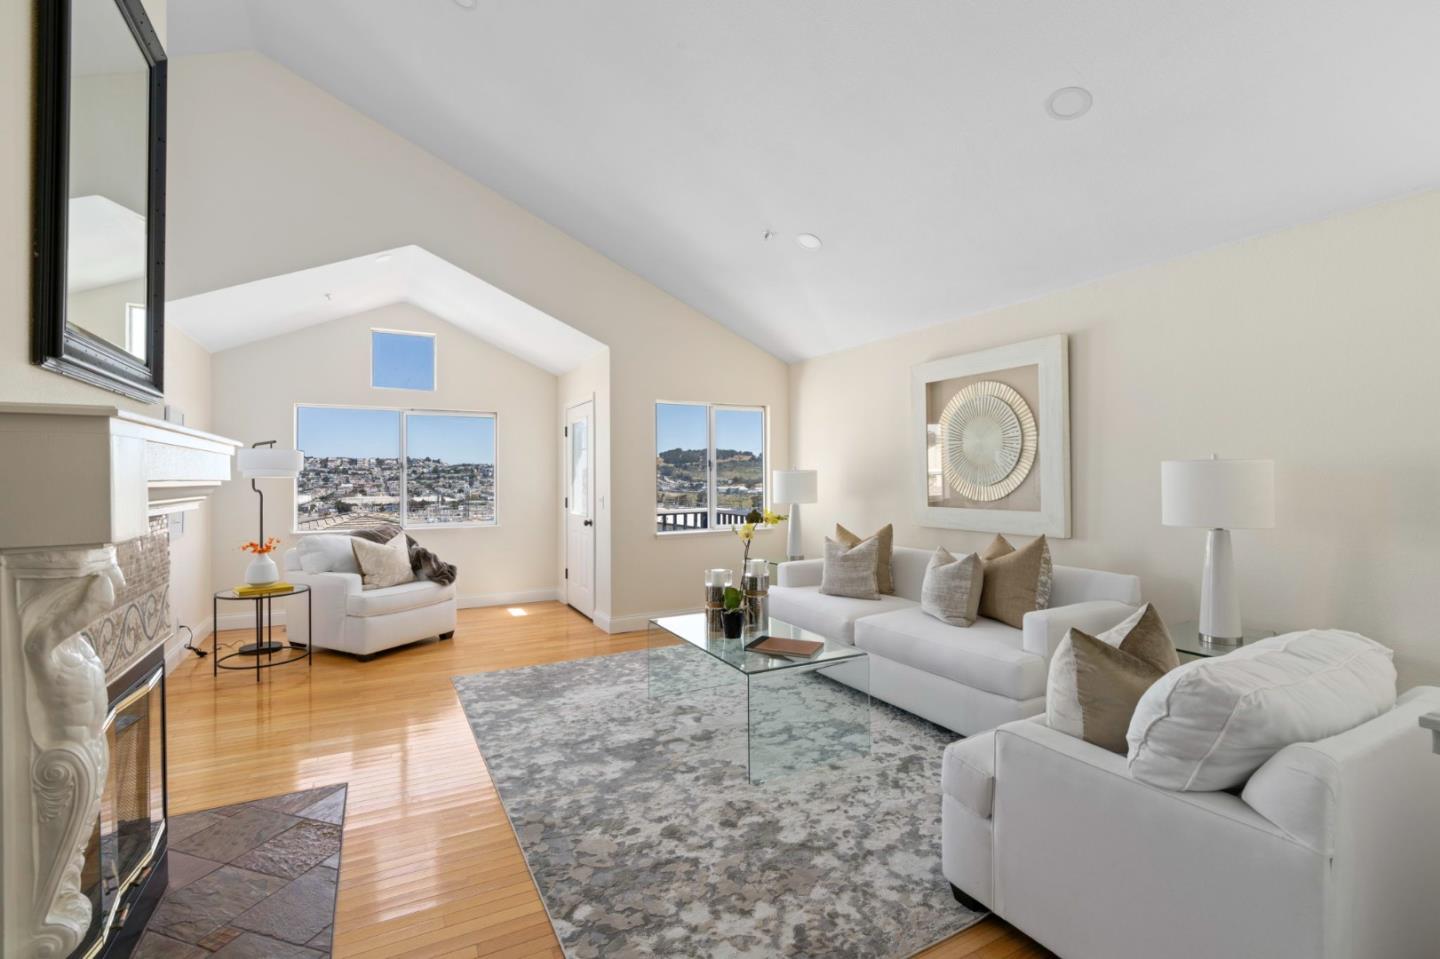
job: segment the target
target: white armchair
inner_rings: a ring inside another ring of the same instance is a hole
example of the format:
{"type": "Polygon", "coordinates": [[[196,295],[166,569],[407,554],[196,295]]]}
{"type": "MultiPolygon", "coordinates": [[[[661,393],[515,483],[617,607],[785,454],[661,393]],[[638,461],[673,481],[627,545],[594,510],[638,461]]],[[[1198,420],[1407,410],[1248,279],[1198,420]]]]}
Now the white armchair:
{"type": "Polygon", "coordinates": [[[1440,688],[1420,687],[1400,697],[1395,709],[1337,736],[1283,748],[1254,774],[1241,792],[1172,792],[1131,779],[1125,757],[1048,728],[1042,718],[1017,721],[951,745],[944,755],[942,779],[943,871],[961,901],[989,908],[1065,959],[1209,959],[1216,956],[1309,959],[1408,959],[1433,955],[1440,938],[1440,913],[1432,900],[1440,882],[1440,825],[1435,821],[1440,775],[1418,717],[1440,706],[1440,688]]]}
{"type": "Polygon", "coordinates": [[[310,636],[310,625],[303,620],[287,624],[287,635],[293,642],[307,644],[313,641],[316,647],[347,652],[366,659],[381,651],[431,637],[453,638],[457,616],[454,584],[442,585],[426,579],[380,589],[364,590],[360,574],[346,571],[305,572],[295,549],[285,552],[285,576],[289,581],[310,586],[314,635],[310,636]]]}

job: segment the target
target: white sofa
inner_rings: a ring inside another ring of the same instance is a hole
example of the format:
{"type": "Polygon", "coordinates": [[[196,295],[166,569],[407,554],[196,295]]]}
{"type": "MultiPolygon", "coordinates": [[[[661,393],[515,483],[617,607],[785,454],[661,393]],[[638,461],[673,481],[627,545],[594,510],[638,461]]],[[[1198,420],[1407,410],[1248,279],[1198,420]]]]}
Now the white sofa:
{"type": "MultiPolygon", "coordinates": [[[[380,589],[363,590],[361,574],[345,570],[305,572],[295,548],[285,551],[285,576],[289,581],[310,586],[314,632],[313,641],[316,647],[341,651],[368,658],[381,651],[431,637],[450,640],[456,627],[457,612],[454,584],[442,585],[426,579],[380,589]]],[[[307,644],[312,641],[308,623],[301,619],[287,623],[287,634],[292,642],[307,644]]]]}
{"type": "Polygon", "coordinates": [[[1050,656],[1071,625],[1095,634],[1119,623],[1140,605],[1140,583],[1136,576],[1055,565],[1049,608],[1025,614],[1022,630],[982,617],[969,627],[950,626],[924,613],[919,606],[920,590],[932,550],[895,547],[892,565],[896,592],[876,600],[849,599],[819,593],[824,560],[805,560],[779,564],[777,583],[770,591],[771,616],[866,651],[870,660],[870,694],[965,736],[1043,711],[1050,656]]]}
{"type": "Polygon", "coordinates": [[[1041,717],[1014,722],[947,747],[942,770],[943,870],[962,902],[974,899],[1066,959],[1210,959],[1221,956],[1237,959],[1412,959],[1440,955],[1440,913],[1434,897],[1440,886],[1440,766],[1417,719],[1440,706],[1440,687],[1418,687],[1401,696],[1393,710],[1336,736],[1287,746],[1252,775],[1241,792],[1174,792],[1138,782],[1129,776],[1125,757],[1048,728],[1041,717]]]}

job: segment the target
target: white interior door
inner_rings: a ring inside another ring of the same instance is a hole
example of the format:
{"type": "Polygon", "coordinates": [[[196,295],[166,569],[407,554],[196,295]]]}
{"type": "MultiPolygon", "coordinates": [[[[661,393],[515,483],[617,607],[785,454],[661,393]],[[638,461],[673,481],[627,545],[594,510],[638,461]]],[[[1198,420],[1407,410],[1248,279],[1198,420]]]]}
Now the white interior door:
{"type": "Polygon", "coordinates": [[[581,613],[594,617],[594,559],[595,553],[593,456],[593,401],[588,401],[567,409],[565,432],[566,455],[565,532],[566,554],[565,593],[567,603],[581,613]]]}

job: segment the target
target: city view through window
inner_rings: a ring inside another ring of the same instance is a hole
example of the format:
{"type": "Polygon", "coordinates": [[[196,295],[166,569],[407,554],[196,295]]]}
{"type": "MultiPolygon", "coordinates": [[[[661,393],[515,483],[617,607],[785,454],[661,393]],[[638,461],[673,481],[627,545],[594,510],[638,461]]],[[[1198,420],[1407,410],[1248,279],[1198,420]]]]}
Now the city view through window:
{"type": "Polygon", "coordinates": [[[298,406],[297,411],[297,447],[305,453],[304,467],[297,480],[296,528],[300,530],[349,529],[395,522],[410,526],[448,524],[490,525],[496,522],[495,453],[495,417],[488,415],[353,408],[298,406]]]}
{"type": "Polygon", "coordinates": [[[656,529],[661,532],[730,527],[742,523],[750,509],[764,509],[764,448],[765,426],[763,409],[675,403],[656,403],[656,529]]]}

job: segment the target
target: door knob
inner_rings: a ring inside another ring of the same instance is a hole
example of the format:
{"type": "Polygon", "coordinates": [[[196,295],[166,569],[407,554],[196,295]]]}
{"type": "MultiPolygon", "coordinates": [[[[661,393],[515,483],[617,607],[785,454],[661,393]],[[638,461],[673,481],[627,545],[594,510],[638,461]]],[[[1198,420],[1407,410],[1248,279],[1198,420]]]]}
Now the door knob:
{"type": "Polygon", "coordinates": [[[583,526],[593,526],[593,520],[589,519],[585,519],[583,522],[583,526]]]}

